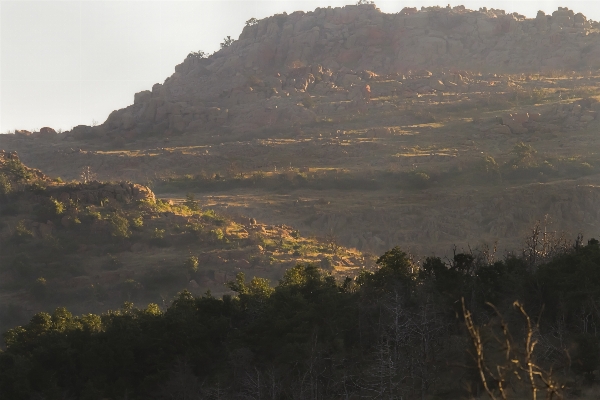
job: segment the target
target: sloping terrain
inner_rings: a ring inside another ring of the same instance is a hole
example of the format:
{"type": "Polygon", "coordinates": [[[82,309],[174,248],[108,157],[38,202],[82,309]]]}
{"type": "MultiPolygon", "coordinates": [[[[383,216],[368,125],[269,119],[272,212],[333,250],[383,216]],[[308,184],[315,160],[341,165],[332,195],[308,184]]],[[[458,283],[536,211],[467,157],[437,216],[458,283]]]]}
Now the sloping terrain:
{"type": "Polygon", "coordinates": [[[113,112],[104,124],[58,133],[49,127],[0,137],[0,331],[25,322],[34,312],[56,310],[51,314],[41,313],[5,335],[6,351],[0,353],[0,388],[15,398],[49,397],[112,398],[478,398],[482,395],[519,399],[545,392],[547,397],[596,398],[600,347],[595,328],[598,317],[600,254],[599,237],[600,165],[600,39],[598,23],[565,8],[531,19],[499,10],[432,7],[386,15],[370,4],[278,15],[249,23],[238,40],[212,55],[192,52],[165,82],[135,95],[133,105],[113,112]],[[262,279],[246,280],[239,273],[280,282],[274,287],[262,279]]]}
{"type": "MultiPolygon", "coordinates": [[[[222,136],[271,129],[289,129],[335,115],[337,111],[360,110],[373,97],[396,95],[404,97],[432,91],[452,93],[475,92],[478,80],[465,71],[481,73],[534,73],[570,70],[590,71],[600,67],[600,26],[567,9],[558,9],[551,17],[540,13],[534,20],[499,10],[470,11],[462,7],[448,8],[406,9],[397,14],[384,14],[372,5],[358,5],[339,8],[321,8],[309,13],[298,12],[288,15],[276,15],[246,27],[236,42],[207,58],[191,54],[163,84],[155,84],[151,91],[136,93],[134,105],[112,113],[103,125],[91,128],[78,127],[70,134],[83,137],[116,138],[128,140],[153,133],[172,135],[181,132],[200,133],[213,130],[222,136]]],[[[504,91],[511,86],[508,80],[499,80],[492,92],[504,91]]]]}
{"type": "Polygon", "coordinates": [[[345,249],[333,242],[326,243],[302,237],[298,232],[284,225],[275,226],[258,223],[247,218],[226,218],[209,209],[201,209],[191,195],[181,204],[156,199],[154,193],[147,187],[126,182],[113,183],[94,181],[79,183],[65,183],[50,179],[38,170],[33,170],[23,165],[16,154],[0,152],[0,330],[25,322],[33,312],[67,306],[79,313],[98,312],[116,308],[124,301],[149,302],[168,304],[175,294],[185,288],[198,295],[207,291],[219,295],[229,291],[224,284],[234,279],[239,272],[276,281],[282,276],[284,270],[299,263],[315,263],[337,275],[355,275],[358,268],[370,263],[358,252],[345,249]]]}
{"type": "Polygon", "coordinates": [[[462,247],[498,244],[498,249],[518,252],[532,225],[539,220],[550,220],[550,229],[574,238],[579,232],[588,237],[597,235],[598,135],[600,42],[597,23],[564,8],[532,19],[498,10],[453,8],[404,9],[400,14],[383,14],[371,4],[275,16],[247,25],[239,39],[211,56],[193,52],[164,83],[136,95],[132,106],[113,112],[104,124],[56,134],[51,128],[0,137],[1,148],[18,152],[26,163],[64,180],[79,179],[85,170],[104,180],[130,180],[148,185],[161,196],[179,202],[191,191],[201,204],[241,218],[253,217],[271,224],[286,224],[306,235],[336,238],[341,244],[378,255],[396,244],[422,255],[454,246],[462,247]]]}

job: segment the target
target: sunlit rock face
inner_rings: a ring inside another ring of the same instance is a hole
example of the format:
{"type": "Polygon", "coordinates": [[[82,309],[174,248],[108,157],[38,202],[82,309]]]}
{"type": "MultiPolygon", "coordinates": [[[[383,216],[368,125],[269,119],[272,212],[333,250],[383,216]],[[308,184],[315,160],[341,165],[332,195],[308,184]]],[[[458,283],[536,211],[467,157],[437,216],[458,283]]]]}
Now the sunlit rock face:
{"type": "Polygon", "coordinates": [[[350,100],[358,106],[369,101],[369,81],[390,76],[428,76],[436,72],[420,90],[465,90],[465,78],[470,72],[505,73],[563,70],[585,70],[600,67],[599,24],[563,7],[547,16],[542,11],[534,18],[528,19],[521,15],[493,9],[468,10],[461,6],[450,8],[431,7],[422,9],[406,8],[396,14],[385,14],[371,4],[329,8],[318,8],[314,11],[275,15],[245,27],[238,40],[205,59],[191,53],[163,83],[136,94],[132,105],[112,113],[103,125],[95,127],[76,127],[71,134],[77,137],[122,137],[128,141],[147,134],[171,135],[184,132],[195,133],[209,132],[242,133],[271,128],[286,128],[312,123],[318,116],[331,111],[329,105],[318,103],[320,98],[350,100]]]}

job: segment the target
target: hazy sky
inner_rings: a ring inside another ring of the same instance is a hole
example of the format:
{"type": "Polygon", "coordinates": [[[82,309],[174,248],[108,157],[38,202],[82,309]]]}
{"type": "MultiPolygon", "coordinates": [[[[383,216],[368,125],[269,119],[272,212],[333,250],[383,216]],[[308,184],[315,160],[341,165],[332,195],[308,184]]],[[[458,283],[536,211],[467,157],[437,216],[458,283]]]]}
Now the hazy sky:
{"type": "MultiPolygon", "coordinates": [[[[35,130],[45,126],[66,130],[80,124],[90,125],[95,121],[103,123],[111,111],[131,104],[135,92],[150,89],[154,83],[162,82],[174,72],[174,66],[182,61],[190,51],[214,52],[227,34],[237,39],[245,23],[250,17],[263,18],[276,13],[313,10],[318,7],[353,5],[357,0],[287,1],[73,1],[1,1],[0,6],[0,132],[17,129],[35,130]]],[[[508,12],[517,12],[533,18],[539,9],[549,14],[559,6],[568,6],[594,20],[600,20],[600,0],[585,0],[575,3],[552,0],[464,0],[457,2],[450,2],[451,6],[462,4],[471,9],[483,7],[504,9],[508,12]]],[[[439,5],[446,6],[446,1],[424,0],[390,1],[378,0],[375,4],[385,12],[396,12],[405,7],[439,5]]]]}

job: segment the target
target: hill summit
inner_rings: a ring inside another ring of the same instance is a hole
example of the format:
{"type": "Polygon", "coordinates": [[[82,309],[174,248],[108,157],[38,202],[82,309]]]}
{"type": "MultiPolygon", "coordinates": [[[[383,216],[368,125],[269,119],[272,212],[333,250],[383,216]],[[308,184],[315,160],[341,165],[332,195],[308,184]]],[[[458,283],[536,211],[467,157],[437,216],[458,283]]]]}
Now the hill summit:
{"type": "Polygon", "coordinates": [[[410,81],[419,78],[431,79],[430,89],[451,92],[469,92],[469,73],[502,73],[545,72],[557,70],[587,70],[600,67],[600,24],[563,7],[549,15],[540,12],[532,20],[518,14],[494,9],[467,10],[464,6],[453,7],[406,8],[396,14],[385,14],[372,4],[367,4],[275,15],[261,20],[250,20],[238,39],[207,58],[201,53],[191,53],[162,84],[155,84],[152,89],[135,94],[133,105],[112,113],[104,124],[96,127],[78,126],[70,133],[77,138],[122,138],[129,140],[148,134],[172,135],[184,132],[244,133],[273,128],[287,128],[312,123],[329,115],[339,107],[331,102],[350,101],[350,105],[359,109],[370,102],[372,82],[394,80],[387,88],[393,95],[411,95],[413,91],[410,81]]]}

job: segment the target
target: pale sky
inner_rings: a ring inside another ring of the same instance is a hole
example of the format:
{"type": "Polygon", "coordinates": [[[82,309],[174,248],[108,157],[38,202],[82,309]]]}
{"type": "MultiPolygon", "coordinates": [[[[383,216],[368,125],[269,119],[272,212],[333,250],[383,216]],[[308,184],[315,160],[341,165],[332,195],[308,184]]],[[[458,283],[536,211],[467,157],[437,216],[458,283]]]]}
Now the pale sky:
{"type": "MultiPolygon", "coordinates": [[[[132,104],[134,93],[151,88],[154,83],[163,83],[190,51],[202,50],[210,53],[218,49],[223,38],[228,35],[237,38],[244,27],[244,22],[252,17],[260,19],[278,13],[300,10],[307,11],[322,7],[355,4],[357,0],[217,1],[1,1],[0,2],[0,133],[17,129],[36,130],[45,126],[66,130],[80,124],[90,125],[95,121],[103,123],[111,111],[132,104]]],[[[568,6],[594,20],[600,20],[600,0],[585,0],[575,3],[552,0],[463,0],[449,3],[452,7],[461,4],[471,9],[483,7],[504,9],[508,12],[517,12],[533,18],[539,9],[549,14],[560,6],[568,6]]],[[[399,12],[403,7],[446,6],[448,1],[423,0],[389,1],[380,0],[375,2],[383,12],[399,12]]]]}

